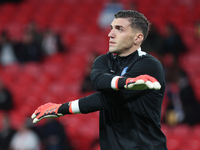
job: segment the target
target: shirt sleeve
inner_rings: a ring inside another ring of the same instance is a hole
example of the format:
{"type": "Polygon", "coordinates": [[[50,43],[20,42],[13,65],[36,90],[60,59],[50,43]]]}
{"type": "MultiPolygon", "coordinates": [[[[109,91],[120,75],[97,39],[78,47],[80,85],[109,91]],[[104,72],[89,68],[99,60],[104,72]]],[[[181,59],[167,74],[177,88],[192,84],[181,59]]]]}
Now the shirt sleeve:
{"type": "Polygon", "coordinates": [[[104,91],[111,90],[111,81],[113,77],[114,77],[116,76],[109,73],[110,72],[109,68],[110,68],[108,63],[107,60],[108,56],[109,58],[108,54],[104,54],[106,55],[102,55],[98,57],[96,57],[98,58],[94,61],[92,70],[91,75],[91,80],[95,89],[98,91],[104,91]]]}
{"type": "Polygon", "coordinates": [[[79,108],[81,113],[89,113],[105,109],[108,109],[109,108],[109,104],[105,97],[104,96],[101,92],[96,92],[98,93],[95,93],[85,97],[79,99],[79,108]]]}
{"type": "MultiPolygon", "coordinates": [[[[79,99],[79,103],[78,101],[80,113],[86,114],[87,113],[91,113],[96,111],[103,110],[107,109],[108,110],[113,107],[118,106],[119,106],[126,103],[126,101],[119,92],[113,91],[109,91],[111,92],[105,91],[107,92],[98,92],[85,97],[79,99]]],[[[128,99],[127,100],[128,102],[128,99]]]]}

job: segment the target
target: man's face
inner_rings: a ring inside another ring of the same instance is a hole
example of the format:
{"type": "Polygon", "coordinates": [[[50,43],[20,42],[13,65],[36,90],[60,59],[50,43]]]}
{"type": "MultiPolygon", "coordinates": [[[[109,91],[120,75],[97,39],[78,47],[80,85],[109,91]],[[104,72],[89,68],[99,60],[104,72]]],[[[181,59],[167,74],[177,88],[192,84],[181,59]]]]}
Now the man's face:
{"type": "Polygon", "coordinates": [[[126,56],[126,53],[133,47],[134,43],[134,38],[136,35],[133,30],[131,26],[130,27],[130,22],[125,18],[117,18],[116,20],[115,18],[111,24],[111,30],[109,34],[108,33],[109,41],[109,52],[115,53],[119,55],[120,56],[126,56]]]}

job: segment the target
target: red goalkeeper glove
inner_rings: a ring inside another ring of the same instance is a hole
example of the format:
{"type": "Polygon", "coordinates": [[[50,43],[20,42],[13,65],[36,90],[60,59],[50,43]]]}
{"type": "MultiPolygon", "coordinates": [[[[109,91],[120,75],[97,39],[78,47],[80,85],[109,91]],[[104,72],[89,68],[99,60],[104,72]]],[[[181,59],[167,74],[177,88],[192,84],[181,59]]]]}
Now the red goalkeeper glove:
{"type": "Polygon", "coordinates": [[[150,89],[159,90],[161,87],[160,83],[153,77],[148,75],[140,75],[140,76],[133,78],[127,78],[126,81],[124,88],[130,90],[143,90],[150,89]]]}
{"type": "Polygon", "coordinates": [[[63,104],[48,103],[43,105],[42,105],[36,109],[36,111],[32,114],[31,118],[34,119],[33,122],[34,123],[38,123],[41,119],[46,118],[56,118],[64,115],[62,113],[58,113],[58,111],[59,107],[63,104]]]}

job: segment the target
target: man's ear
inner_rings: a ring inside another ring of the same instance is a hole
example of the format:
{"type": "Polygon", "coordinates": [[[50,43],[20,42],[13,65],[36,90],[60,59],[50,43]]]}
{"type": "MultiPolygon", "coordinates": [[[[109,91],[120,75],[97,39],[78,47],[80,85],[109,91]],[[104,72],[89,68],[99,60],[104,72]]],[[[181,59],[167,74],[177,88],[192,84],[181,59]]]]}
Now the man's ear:
{"type": "Polygon", "coordinates": [[[135,40],[134,38],[134,43],[137,44],[142,43],[142,42],[144,38],[143,34],[141,33],[136,33],[135,40]]]}

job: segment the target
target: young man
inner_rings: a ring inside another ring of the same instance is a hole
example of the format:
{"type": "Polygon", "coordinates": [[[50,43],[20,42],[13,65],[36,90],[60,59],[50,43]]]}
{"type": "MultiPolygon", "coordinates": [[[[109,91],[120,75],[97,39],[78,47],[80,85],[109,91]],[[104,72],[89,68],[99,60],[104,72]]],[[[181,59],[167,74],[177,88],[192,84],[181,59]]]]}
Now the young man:
{"type": "Polygon", "coordinates": [[[49,103],[41,106],[32,114],[33,122],[35,123],[39,122],[42,118],[53,117],[58,117],[67,114],[88,113],[100,110],[100,142],[101,150],[167,150],[166,143],[166,138],[161,129],[160,119],[161,113],[161,107],[163,99],[165,87],[164,73],[162,66],[158,60],[150,55],[142,51],[140,47],[142,43],[145,39],[148,33],[149,27],[149,22],[142,14],[136,11],[128,10],[124,10],[115,14],[115,18],[111,24],[111,30],[109,34],[109,51],[107,54],[99,56],[94,62],[91,74],[91,79],[95,88],[99,92],[77,100],[62,104],[49,103]]]}

